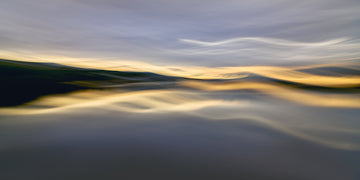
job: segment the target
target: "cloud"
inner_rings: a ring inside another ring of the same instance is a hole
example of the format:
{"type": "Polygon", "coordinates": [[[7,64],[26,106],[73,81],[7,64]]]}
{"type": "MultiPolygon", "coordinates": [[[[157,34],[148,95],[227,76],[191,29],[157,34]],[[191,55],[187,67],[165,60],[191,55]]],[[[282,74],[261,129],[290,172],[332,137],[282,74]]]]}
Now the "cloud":
{"type": "Polygon", "coordinates": [[[311,47],[322,46],[333,45],[348,40],[348,38],[341,38],[329,40],[328,41],[318,42],[309,43],[292,41],[281,39],[272,38],[254,37],[240,37],[238,38],[234,38],[220,41],[212,42],[201,41],[189,39],[180,39],[180,41],[187,43],[198,45],[207,46],[216,46],[232,44],[237,43],[247,43],[252,41],[274,45],[285,46],[298,46],[311,47]]]}
{"type": "Polygon", "coordinates": [[[238,37],[240,38],[235,38],[217,41],[202,41],[190,39],[180,39],[179,41],[187,45],[185,48],[172,52],[193,58],[204,58],[216,65],[216,60],[221,64],[225,64],[229,66],[234,65],[252,65],[256,64],[261,65],[292,63],[327,63],[352,59],[358,59],[360,55],[357,49],[360,47],[360,41],[352,38],[339,38],[331,39],[319,42],[302,42],[276,38],[252,37],[238,37]]]}

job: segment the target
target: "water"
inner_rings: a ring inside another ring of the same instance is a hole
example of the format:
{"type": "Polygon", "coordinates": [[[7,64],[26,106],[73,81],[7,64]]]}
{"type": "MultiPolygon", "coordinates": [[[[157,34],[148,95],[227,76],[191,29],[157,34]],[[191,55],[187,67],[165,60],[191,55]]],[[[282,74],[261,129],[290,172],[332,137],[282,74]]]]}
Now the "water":
{"type": "Polygon", "coordinates": [[[22,106],[0,109],[0,179],[151,179],[260,179],[353,180],[360,179],[360,109],[359,93],[305,90],[276,84],[263,83],[221,82],[206,82],[184,81],[174,86],[167,84],[137,84],[105,90],[96,90],[80,91],[63,95],[47,96],[22,106]]]}

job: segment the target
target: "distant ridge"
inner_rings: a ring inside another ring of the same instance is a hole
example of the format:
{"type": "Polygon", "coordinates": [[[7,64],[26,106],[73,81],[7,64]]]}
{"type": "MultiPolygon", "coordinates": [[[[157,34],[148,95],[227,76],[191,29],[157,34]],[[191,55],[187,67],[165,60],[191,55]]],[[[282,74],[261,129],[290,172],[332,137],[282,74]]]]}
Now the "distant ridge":
{"type": "Polygon", "coordinates": [[[1,84],[0,103],[0,107],[21,105],[22,104],[36,99],[42,96],[46,95],[64,93],[85,89],[102,89],[107,85],[131,83],[142,82],[167,81],[174,81],[182,78],[172,77],[146,72],[128,72],[112,71],[92,69],[85,69],[73,67],[52,63],[45,63],[29,62],[0,59],[0,80],[1,84]]]}
{"type": "MultiPolygon", "coordinates": [[[[241,74],[242,78],[226,79],[193,79],[178,77],[166,76],[148,72],[131,72],[113,71],[72,67],[53,63],[47,63],[29,62],[0,59],[0,80],[1,84],[0,93],[0,107],[13,106],[21,105],[46,95],[67,93],[79,90],[96,89],[131,88],[131,90],[157,89],[168,88],[190,88],[181,86],[177,81],[191,80],[196,81],[225,83],[252,82],[276,85],[287,86],[293,88],[316,91],[342,92],[351,93],[360,93],[360,82],[350,87],[343,86],[335,87],[328,87],[315,84],[308,84],[280,78],[274,78],[254,73],[231,73],[225,75],[237,77],[241,74]]],[[[320,66],[322,67],[300,68],[295,71],[300,72],[327,77],[355,76],[356,77],[360,76],[360,72],[356,67],[352,68],[332,66],[320,66]]]]}

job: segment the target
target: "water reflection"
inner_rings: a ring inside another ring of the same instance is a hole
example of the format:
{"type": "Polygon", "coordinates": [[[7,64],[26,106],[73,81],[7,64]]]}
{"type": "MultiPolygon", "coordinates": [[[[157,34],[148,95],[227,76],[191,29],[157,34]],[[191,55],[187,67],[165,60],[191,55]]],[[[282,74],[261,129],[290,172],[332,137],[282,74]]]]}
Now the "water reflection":
{"type": "Polygon", "coordinates": [[[80,91],[64,95],[47,96],[23,106],[0,109],[0,148],[1,168],[6,170],[0,177],[8,178],[14,175],[20,179],[27,176],[39,178],[49,178],[56,174],[61,178],[72,179],[96,179],[106,177],[110,179],[142,179],[146,178],[155,179],[301,179],[358,179],[360,173],[355,167],[360,165],[359,97],[358,93],[319,92],[298,89],[269,83],[232,81],[222,82],[182,81],[174,88],[167,88],[144,90],[129,87],[104,90],[96,90],[80,91]]]}
{"type": "Polygon", "coordinates": [[[341,94],[319,93],[306,91],[287,87],[283,85],[277,84],[258,83],[250,82],[237,82],[213,83],[197,81],[185,81],[180,84],[185,86],[209,91],[239,90],[252,90],[256,91],[261,92],[268,95],[303,104],[308,105],[315,106],[332,107],[355,108],[360,108],[360,96],[352,94],[341,94]]]}

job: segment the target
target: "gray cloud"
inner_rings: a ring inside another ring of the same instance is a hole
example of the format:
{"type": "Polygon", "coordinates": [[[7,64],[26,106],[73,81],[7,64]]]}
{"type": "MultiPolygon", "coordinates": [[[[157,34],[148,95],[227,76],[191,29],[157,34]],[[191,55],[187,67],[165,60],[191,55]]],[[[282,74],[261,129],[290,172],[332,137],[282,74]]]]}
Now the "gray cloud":
{"type": "Polygon", "coordinates": [[[25,50],[40,54],[61,55],[76,57],[93,57],[113,60],[118,59],[130,59],[160,64],[216,66],[232,65],[267,64],[296,61],[330,61],[355,58],[360,58],[358,53],[360,34],[360,2],[356,0],[315,0],[299,1],[281,0],[267,1],[263,0],[243,1],[228,0],[224,1],[206,0],[193,1],[187,0],[178,1],[156,0],[149,1],[141,0],[105,0],[101,1],[89,0],[35,0],[31,1],[17,0],[3,0],[0,9],[0,47],[4,50],[20,52],[25,50]],[[281,43],[294,42],[309,45],[319,42],[325,42],[341,38],[350,38],[346,41],[326,46],[309,48],[293,46],[280,47],[276,44],[245,41],[234,43],[219,47],[202,47],[184,43],[181,39],[195,40],[199,42],[217,42],[237,38],[271,39],[281,43]]]}

